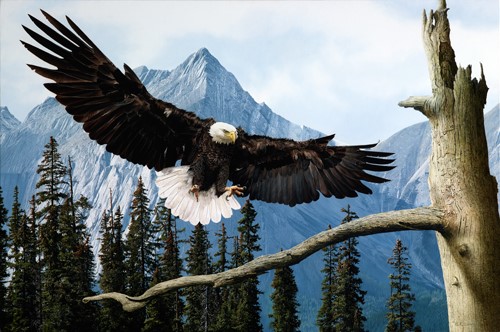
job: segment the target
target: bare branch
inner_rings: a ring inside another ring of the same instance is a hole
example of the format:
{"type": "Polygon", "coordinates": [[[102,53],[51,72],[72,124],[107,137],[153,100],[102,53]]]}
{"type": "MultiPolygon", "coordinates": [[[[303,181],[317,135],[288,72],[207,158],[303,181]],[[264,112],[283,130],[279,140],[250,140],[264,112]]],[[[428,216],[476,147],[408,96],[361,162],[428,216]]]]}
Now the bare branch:
{"type": "Polygon", "coordinates": [[[428,115],[428,113],[431,108],[432,107],[429,107],[432,102],[432,96],[410,96],[405,100],[398,103],[398,106],[408,108],[413,108],[421,112],[425,115],[428,115]]]}
{"type": "Polygon", "coordinates": [[[440,210],[428,207],[407,210],[395,211],[370,215],[322,232],[307,239],[293,248],[270,255],[261,256],[242,266],[216,274],[207,275],[187,276],[159,283],[148,290],[140,296],[133,297],[118,293],[106,293],[95,296],[83,298],[83,302],[96,301],[107,299],[113,299],[121,303],[124,310],[133,311],[144,307],[151,298],[170,291],[185,287],[205,285],[216,287],[230,285],[274,269],[296,264],[309,256],[325,247],[345,240],[349,238],[381,233],[410,230],[430,230],[441,231],[443,214],[440,210]]]}

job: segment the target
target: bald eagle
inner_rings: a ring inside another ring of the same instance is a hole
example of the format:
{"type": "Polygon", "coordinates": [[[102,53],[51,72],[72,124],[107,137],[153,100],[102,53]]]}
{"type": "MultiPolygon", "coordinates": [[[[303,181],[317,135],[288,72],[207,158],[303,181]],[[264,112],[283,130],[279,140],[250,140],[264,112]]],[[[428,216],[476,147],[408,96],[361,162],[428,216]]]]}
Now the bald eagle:
{"type": "Polygon", "coordinates": [[[328,146],[334,135],[303,141],[280,139],[248,134],[241,128],[209,118],[203,119],[168,102],[154,98],[129,66],[124,65],[124,72],[120,71],[81,30],[71,19],[67,17],[70,29],[46,13],[41,11],[52,27],[29,15],[34,24],[43,32],[45,37],[24,26],[25,31],[46,50],[41,49],[23,41],[23,45],[36,56],[57,69],[50,69],[28,64],[31,69],[54,82],[45,84],[77,122],[81,123],[91,139],[105,146],[108,151],[136,164],[143,165],[158,172],[157,183],[160,197],[165,198],[165,206],[183,220],[193,223],[217,222],[232,215],[232,211],[241,208],[236,196],[247,196],[251,199],[293,206],[318,200],[320,195],[339,198],[356,197],[358,193],[371,194],[372,192],[362,181],[381,183],[387,180],[364,171],[387,171],[393,168],[389,153],[370,150],[376,144],[349,146],[328,146]]]}

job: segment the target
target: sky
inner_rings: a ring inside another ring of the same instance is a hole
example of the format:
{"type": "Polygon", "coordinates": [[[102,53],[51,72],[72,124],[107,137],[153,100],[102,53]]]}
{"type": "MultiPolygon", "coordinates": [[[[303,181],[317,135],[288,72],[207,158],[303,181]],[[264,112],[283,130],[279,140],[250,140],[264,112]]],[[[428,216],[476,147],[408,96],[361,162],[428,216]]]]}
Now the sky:
{"type": "MultiPolygon", "coordinates": [[[[31,71],[25,63],[42,64],[21,45],[19,40],[32,41],[22,28],[22,24],[35,29],[27,14],[43,19],[39,9],[45,10],[62,22],[67,14],[119,68],[125,63],[133,68],[144,65],[152,69],[172,70],[200,48],[206,47],[259,103],[264,102],[275,112],[295,123],[313,128],[328,134],[335,133],[339,141],[354,144],[370,143],[385,139],[405,127],[427,119],[416,110],[400,108],[397,103],[412,95],[431,95],[427,64],[421,36],[423,11],[437,8],[438,0],[376,0],[298,1],[124,1],[0,0],[0,105],[5,106],[20,120],[24,120],[30,110],[51,95],[42,85],[46,80],[31,71]]],[[[486,112],[499,103],[500,51],[499,0],[448,0],[451,40],[458,64],[462,66],[472,65],[473,76],[480,77],[480,62],[483,66],[489,90],[486,112]]]]}

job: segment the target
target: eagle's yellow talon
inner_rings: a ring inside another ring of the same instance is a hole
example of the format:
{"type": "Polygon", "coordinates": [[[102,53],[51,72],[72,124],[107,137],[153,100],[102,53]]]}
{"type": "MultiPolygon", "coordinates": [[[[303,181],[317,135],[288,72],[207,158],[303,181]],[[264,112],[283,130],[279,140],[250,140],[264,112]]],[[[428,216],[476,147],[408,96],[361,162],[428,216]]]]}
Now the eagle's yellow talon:
{"type": "Polygon", "coordinates": [[[243,196],[245,188],[246,187],[242,187],[234,185],[232,186],[224,188],[226,189],[224,190],[229,192],[229,193],[227,197],[231,197],[234,193],[235,194],[238,196],[243,196]]]}
{"type": "Polygon", "coordinates": [[[200,190],[198,185],[193,185],[190,190],[190,192],[194,194],[195,197],[197,202],[198,202],[199,196],[199,192],[200,190]]]}

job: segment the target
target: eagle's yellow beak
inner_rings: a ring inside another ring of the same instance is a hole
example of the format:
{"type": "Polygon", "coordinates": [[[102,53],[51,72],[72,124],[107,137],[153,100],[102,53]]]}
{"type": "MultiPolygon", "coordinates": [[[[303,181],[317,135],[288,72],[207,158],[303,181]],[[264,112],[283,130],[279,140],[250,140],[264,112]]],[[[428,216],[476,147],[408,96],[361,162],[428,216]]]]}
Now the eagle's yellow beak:
{"type": "Polygon", "coordinates": [[[235,142],[236,140],[236,132],[232,131],[230,131],[226,133],[226,135],[234,145],[235,142]]]}

